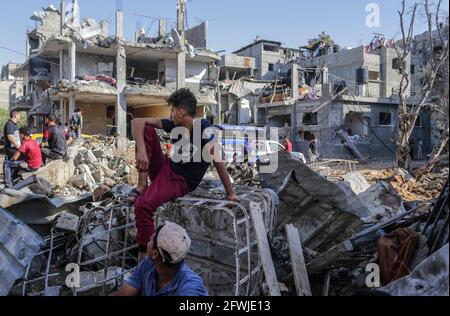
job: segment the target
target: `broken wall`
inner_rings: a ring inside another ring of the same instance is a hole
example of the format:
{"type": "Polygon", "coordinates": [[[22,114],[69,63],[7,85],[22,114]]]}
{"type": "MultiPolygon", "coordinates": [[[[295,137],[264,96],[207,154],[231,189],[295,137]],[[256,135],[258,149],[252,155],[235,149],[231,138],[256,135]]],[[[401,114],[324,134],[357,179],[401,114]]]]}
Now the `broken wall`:
{"type": "MultiPolygon", "coordinates": [[[[208,78],[208,63],[190,61],[186,61],[186,78],[196,77],[197,80],[203,80],[208,78]],[[203,74],[203,76],[200,75],[203,74]]],[[[176,60],[172,60],[166,59],[165,64],[164,70],[165,72],[166,82],[172,85],[176,84],[177,78],[177,64],[176,60]]],[[[186,86],[190,83],[186,82],[186,86]]]]}
{"type": "Polygon", "coordinates": [[[195,48],[207,48],[208,46],[207,42],[208,36],[208,26],[207,22],[204,22],[199,25],[193,27],[185,31],[185,37],[189,44],[193,46],[195,48]]]}
{"type": "Polygon", "coordinates": [[[83,127],[82,132],[88,134],[92,135],[96,135],[100,134],[105,135],[107,127],[106,126],[106,111],[107,105],[100,103],[77,103],[77,107],[81,109],[83,113],[83,127]]]}
{"type": "MultiPolygon", "coordinates": [[[[77,52],[76,57],[76,76],[90,75],[93,76],[103,74],[112,77],[115,63],[116,62],[116,58],[112,56],[101,55],[97,55],[81,53],[77,52]]],[[[68,53],[65,50],[63,59],[64,63],[63,70],[65,78],[69,78],[70,68],[70,61],[68,53]]],[[[52,72],[54,71],[54,76],[58,76],[56,77],[59,78],[59,66],[56,66],[52,72]]]]}

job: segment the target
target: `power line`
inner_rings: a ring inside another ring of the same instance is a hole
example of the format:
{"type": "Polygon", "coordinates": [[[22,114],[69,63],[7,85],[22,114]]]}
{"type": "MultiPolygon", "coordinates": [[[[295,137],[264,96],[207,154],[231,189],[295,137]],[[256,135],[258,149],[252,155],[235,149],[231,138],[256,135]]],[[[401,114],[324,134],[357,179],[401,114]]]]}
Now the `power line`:
{"type": "MultiPolygon", "coordinates": [[[[19,54],[26,57],[28,56],[26,54],[11,48],[10,48],[0,45],[0,49],[1,48],[8,51],[13,52],[17,54],[19,54]]],[[[58,66],[60,65],[59,63],[55,63],[47,60],[36,57],[31,57],[31,55],[29,59],[32,59],[41,61],[58,66]]]]}

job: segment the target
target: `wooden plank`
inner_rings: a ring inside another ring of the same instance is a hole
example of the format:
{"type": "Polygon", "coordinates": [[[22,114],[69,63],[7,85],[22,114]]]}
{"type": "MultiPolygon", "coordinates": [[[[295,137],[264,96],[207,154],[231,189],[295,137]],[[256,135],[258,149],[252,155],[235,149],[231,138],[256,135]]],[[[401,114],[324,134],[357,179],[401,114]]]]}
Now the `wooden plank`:
{"type": "Polygon", "coordinates": [[[322,296],[329,296],[330,283],[331,279],[331,271],[328,271],[326,275],[324,280],[324,284],[322,296]]]}
{"type": "Polygon", "coordinates": [[[259,256],[263,269],[265,276],[266,282],[268,286],[270,295],[273,296],[281,296],[281,294],[275,270],[267,237],[267,233],[263,219],[261,209],[258,203],[250,202],[250,211],[251,217],[254,227],[256,238],[258,244],[258,248],[259,256]]]}
{"type": "Polygon", "coordinates": [[[291,260],[291,262],[294,278],[297,294],[299,296],[312,296],[308,275],[304,258],[303,251],[298,230],[291,224],[285,225],[285,227],[291,260]]]}

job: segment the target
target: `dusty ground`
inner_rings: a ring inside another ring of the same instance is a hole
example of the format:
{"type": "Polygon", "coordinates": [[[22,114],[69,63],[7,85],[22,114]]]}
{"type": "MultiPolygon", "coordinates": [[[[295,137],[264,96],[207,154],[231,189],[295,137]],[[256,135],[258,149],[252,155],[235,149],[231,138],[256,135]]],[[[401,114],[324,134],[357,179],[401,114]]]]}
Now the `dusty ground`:
{"type": "MultiPolygon", "coordinates": [[[[358,170],[366,179],[371,184],[375,183],[378,181],[385,181],[390,183],[404,200],[406,202],[410,202],[414,201],[421,202],[429,201],[431,199],[438,197],[444,185],[448,178],[448,167],[441,168],[432,173],[428,174],[420,183],[409,175],[401,172],[395,172],[391,162],[376,162],[372,164],[362,165],[358,165],[358,170]]],[[[424,162],[415,162],[413,166],[413,170],[424,164],[424,162]]]]}

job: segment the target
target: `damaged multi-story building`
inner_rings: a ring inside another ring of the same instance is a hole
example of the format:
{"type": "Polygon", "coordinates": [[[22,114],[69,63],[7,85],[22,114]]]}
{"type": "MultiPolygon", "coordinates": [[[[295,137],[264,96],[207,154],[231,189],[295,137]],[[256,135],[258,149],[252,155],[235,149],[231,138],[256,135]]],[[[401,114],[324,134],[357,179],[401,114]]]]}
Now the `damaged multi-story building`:
{"type": "MultiPolygon", "coordinates": [[[[198,114],[214,122],[217,117],[217,81],[218,73],[215,63],[220,59],[218,55],[207,48],[207,22],[185,31],[184,10],[178,10],[177,28],[167,32],[166,20],[159,20],[159,31],[156,37],[148,37],[143,29],[137,30],[135,39],[129,41],[124,38],[124,11],[116,11],[115,35],[110,35],[108,23],[87,18],[81,19],[78,1],[74,0],[69,13],[66,1],[62,1],[59,10],[52,6],[34,13],[31,19],[37,21],[37,27],[28,33],[29,59],[15,72],[23,76],[29,102],[22,109],[28,109],[29,125],[39,130],[42,124],[42,116],[52,111],[58,115],[62,124],[66,123],[75,109],[79,108],[83,111],[84,121],[84,132],[90,134],[117,134],[121,136],[130,135],[130,119],[137,117],[164,117],[169,114],[166,99],[176,88],[189,87],[198,96],[198,114]]],[[[185,6],[185,1],[179,1],[179,6],[185,6]]]]}
{"type": "MultiPolygon", "coordinates": [[[[397,93],[400,78],[397,54],[393,46],[393,42],[377,35],[369,46],[342,49],[335,44],[317,41],[298,50],[282,48],[281,43],[259,40],[235,53],[254,57],[255,67],[248,67],[248,74],[256,79],[245,78],[231,84],[231,88],[252,96],[255,102],[250,106],[254,121],[234,119],[237,124],[252,123],[256,125],[282,128],[289,125],[291,129],[289,134],[294,144],[295,151],[307,153],[310,140],[316,139],[318,143],[318,151],[323,157],[334,158],[388,158],[394,156],[395,148],[393,138],[399,99],[397,93]],[[244,88],[259,83],[258,87],[251,89],[244,88]]],[[[412,138],[423,141],[423,157],[431,151],[430,132],[430,113],[423,110],[417,121],[412,138]]],[[[234,92],[238,100],[232,99],[232,105],[237,106],[236,114],[242,113],[241,103],[248,109],[248,98],[243,98],[234,92]]],[[[240,57],[225,56],[222,61],[222,67],[228,70],[226,62],[240,57]]],[[[409,57],[407,68],[411,67],[413,76],[416,65],[409,57]]],[[[279,136],[285,136],[285,128],[279,136]]],[[[413,97],[407,102],[414,103],[413,97]]],[[[229,78],[225,72],[225,79],[229,78]]]]}
{"type": "Polygon", "coordinates": [[[300,58],[301,54],[300,50],[286,47],[280,42],[263,39],[257,37],[254,42],[239,49],[231,54],[221,55],[220,70],[220,77],[222,85],[222,91],[221,108],[224,122],[240,125],[244,124],[262,126],[266,125],[266,119],[265,110],[258,107],[260,97],[264,89],[274,84],[277,80],[281,80],[283,74],[289,73],[289,64],[296,61],[300,58]]]}
{"type": "Polygon", "coordinates": [[[14,76],[15,71],[21,64],[10,62],[2,67],[0,81],[0,108],[8,111],[14,104],[19,99],[24,95],[24,90],[23,82],[22,78],[14,76]]]}

